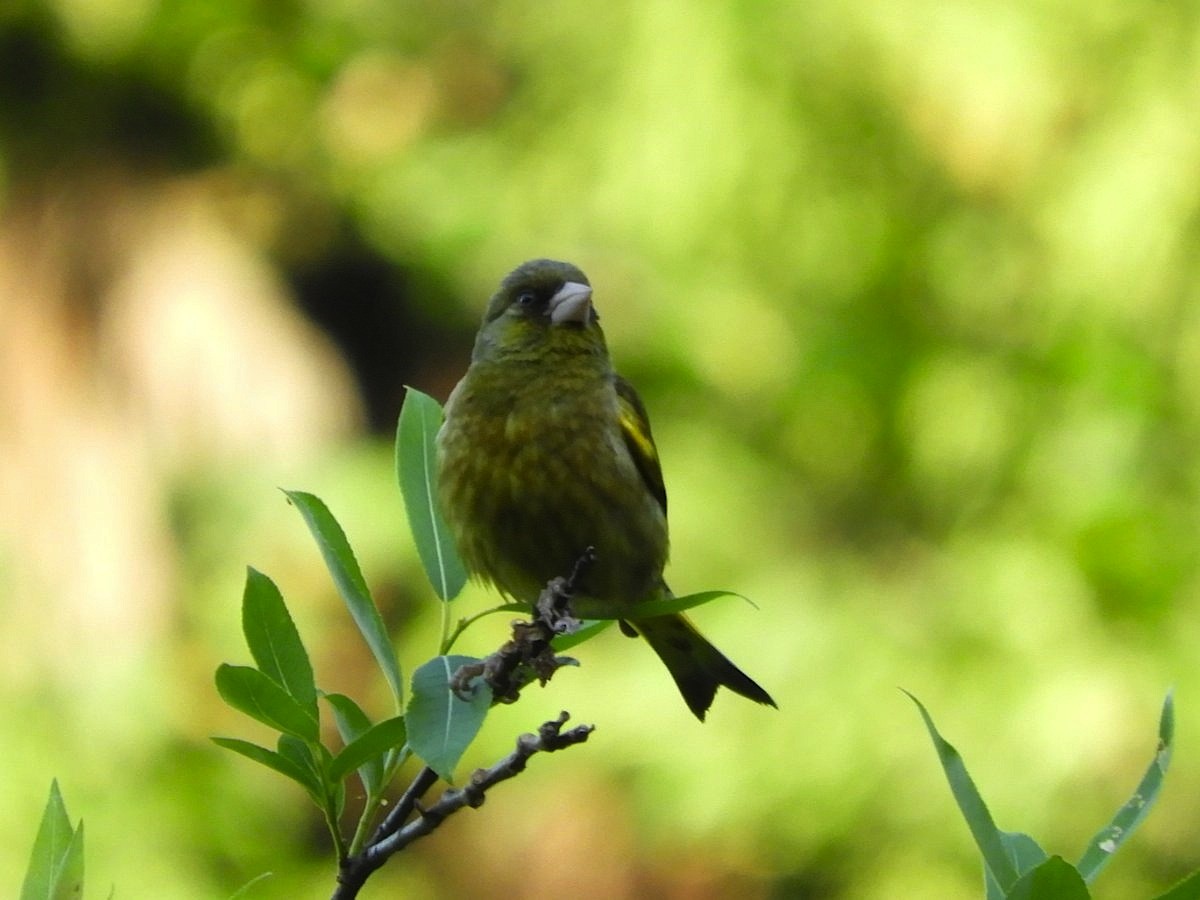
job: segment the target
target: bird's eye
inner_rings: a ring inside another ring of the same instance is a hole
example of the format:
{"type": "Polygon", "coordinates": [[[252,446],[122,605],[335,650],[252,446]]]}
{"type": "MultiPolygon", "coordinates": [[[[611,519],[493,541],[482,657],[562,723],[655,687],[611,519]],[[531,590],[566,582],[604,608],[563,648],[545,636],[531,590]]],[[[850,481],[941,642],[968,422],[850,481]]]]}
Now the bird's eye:
{"type": "Polygon", "coordinates": [[[533,292],[527,291],[521,293],[516,300],[517,305],[524,308],[530,308],[536,303],[537,297],[533,292]]]}

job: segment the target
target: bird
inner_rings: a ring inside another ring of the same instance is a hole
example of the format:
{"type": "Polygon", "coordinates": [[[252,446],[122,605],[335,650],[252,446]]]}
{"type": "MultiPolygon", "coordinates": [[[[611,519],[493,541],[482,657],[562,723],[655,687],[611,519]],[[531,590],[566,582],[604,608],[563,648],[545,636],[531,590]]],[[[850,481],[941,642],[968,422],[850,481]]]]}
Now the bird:
{"type": "Polygon", "coordinates": [[[691,712],[703,722],[719,685],[760,704],[777,706],[771,696],[706,640],[684,614],[623,619],[640,602],[673,596],[663,577],[669,549],[666,493],[661,466],[645,406],[631,384],[615,372],[592,298],[592,284],[576,265],[552,259],[533,259],[518,266],[501,281],[486,308],[466,373],[449,395],[437,439],[437,493],[442,513],[468,573],[515,600],[533,603],[550,579],[569,574],[585,552],[594,547],[594,558],[578,580],[571,609],[603,610],[605,618],[619,618],[623,633],[644,638],[664,663],[691,712]]]}

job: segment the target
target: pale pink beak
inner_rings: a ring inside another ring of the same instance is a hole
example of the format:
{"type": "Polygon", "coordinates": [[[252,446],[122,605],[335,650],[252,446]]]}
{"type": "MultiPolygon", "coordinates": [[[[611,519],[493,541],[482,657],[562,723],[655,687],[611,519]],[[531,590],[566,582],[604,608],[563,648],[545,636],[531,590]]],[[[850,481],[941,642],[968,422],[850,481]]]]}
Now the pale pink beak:
{"type": "Polygon", "coordinates": [[[572,322],[583,324],[587,323],[591,310],[592,287],[576,282],[567,282],[550,298],[548,312],[553,324],[572,322]]]}

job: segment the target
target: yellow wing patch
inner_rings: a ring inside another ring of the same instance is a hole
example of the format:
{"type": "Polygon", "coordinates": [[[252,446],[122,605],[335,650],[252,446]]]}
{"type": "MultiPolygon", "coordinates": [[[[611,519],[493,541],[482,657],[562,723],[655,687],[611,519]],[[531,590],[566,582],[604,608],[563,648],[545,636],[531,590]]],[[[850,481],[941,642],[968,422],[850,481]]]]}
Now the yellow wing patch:
{"type": "Polygon", "coordinates": [[[659,503],[665,516],[667,509],[667,498],[659,459],[645,408],[633,387],[623,378],[615,375],[615,386],[619,402],[619,421],[623,438],[647,488],[659,503]]]}

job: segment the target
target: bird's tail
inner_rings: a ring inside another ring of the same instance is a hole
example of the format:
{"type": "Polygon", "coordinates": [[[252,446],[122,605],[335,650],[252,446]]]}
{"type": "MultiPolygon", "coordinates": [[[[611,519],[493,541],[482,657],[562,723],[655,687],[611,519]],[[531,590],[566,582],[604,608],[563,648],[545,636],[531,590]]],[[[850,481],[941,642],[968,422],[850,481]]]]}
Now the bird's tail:
{"type": "Polygon", "coordinates": [[[777,706],[766,691],[725,657],[719,650],[704,638],[683,614],[675,614],[639,620],[630,623],[636,631],[644,637],[668,669],[689,708],[702,722],[714,698],[718,686],[724,686],[738,694],[762,704],[777,706]]]}

